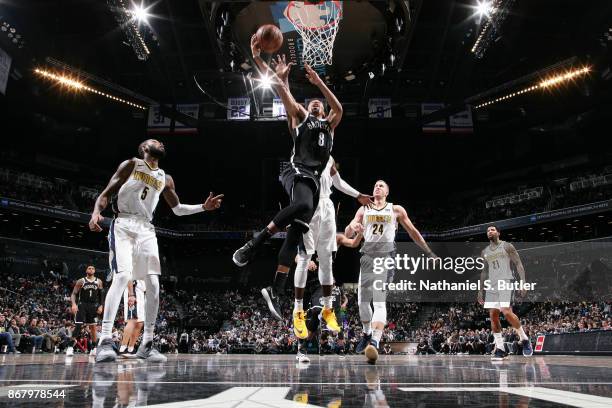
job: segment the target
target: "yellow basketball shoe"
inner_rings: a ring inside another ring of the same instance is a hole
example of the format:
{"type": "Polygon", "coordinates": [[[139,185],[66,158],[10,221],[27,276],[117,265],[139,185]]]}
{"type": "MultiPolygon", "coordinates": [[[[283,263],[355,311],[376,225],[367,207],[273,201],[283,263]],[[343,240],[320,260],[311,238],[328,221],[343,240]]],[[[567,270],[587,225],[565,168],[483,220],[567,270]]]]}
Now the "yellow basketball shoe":
{"type": "Polygon", "coordinates": [[[306,339],[308,336],[308,330],[306,326],[304,311],[299,309],[298,311],[294,311],[293,316],[293,327],[295,336],[300,339],[306,339]]]}
{"type": "Polygon", "coordinates": [[[339,326],[333,309],[330,309],[324,308],[321,313],[322,317],[326,324],[328,329],[334,332],[338,332],[342,329],[339,326]]]}

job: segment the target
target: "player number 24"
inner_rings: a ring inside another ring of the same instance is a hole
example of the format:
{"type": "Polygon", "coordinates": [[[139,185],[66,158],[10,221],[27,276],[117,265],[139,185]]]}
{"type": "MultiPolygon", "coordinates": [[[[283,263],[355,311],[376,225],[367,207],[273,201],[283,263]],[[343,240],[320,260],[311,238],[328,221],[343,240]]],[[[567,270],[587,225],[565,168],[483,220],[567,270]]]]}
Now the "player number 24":
{"type": "Polygon", "coordinates": [[[383,224],[374,224],[373,227],[373,235],[382,235],[383,233],[383,224]]]}

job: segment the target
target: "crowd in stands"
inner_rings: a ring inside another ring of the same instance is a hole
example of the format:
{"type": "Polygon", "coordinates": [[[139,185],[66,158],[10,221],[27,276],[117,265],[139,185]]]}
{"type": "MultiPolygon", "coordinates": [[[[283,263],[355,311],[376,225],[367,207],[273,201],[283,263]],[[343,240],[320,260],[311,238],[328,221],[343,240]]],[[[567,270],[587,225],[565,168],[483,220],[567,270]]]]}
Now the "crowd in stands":
{"type": "MultiPolygon", "coordinates": [[[[281,322],[271,317],[257,290],[243,291],[211,291],[199,293],[182,289],[170,291],[162,287],[160,311],[156,324],[155,341],[162,352],[209,353],[259,353],[274,354],[295,352],[297,344],[289,321],[281,322]]],[[[6,351],[37,352],[60,352],[68,345],[74,328],[69,308],[69,298],[74,279],[62,273],[43,271],[37,276],[17,276],[0,271],[0,346],[6,345],[6,351]]],[[[494,345],[486,309],[475,303],[449,304],[420,304],[404,302],[388,304],[388,323],[383,335],[383,343],[398,341],[418,342],[417,354],[479,354],[490,353],[494,345]]],[[[538,334],[601,330],[610,330],[612,323],[612,302],[608,300],[599,302],[531,303],[522,305],[517,312],[533,342],[538,334]]],[[[337,316],[344,330],[338,334],[324,331],[306,344],[308,352],[352,354],[362,333],[355,293],[347,293],[347,306],[337,316]]],[[[509,352],[520,353],[519,339],[512,329],[505,328],[503,334],[509,352]]],[[[85,352],[92,347],[89,334],[85,331],[79,340],[74,350],[85,352]]],[[[120,342],[124,318],[119,312],[114,337],[120,342]]],[[[287,302],[282,305],[286,315],[290,315],[291,305],[287,302]]]]}

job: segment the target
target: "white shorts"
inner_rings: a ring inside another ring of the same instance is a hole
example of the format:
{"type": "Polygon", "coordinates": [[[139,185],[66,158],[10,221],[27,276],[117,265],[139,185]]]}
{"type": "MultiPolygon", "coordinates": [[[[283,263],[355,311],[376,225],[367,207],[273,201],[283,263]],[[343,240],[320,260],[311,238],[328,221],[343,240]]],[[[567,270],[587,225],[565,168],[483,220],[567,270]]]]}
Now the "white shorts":
{"type": "Polygon", "coordinates": [[[131,275],[130,279],[135,280],[143,279],[148,275],[161,275],[161,270],[158,246],[154,228],[152,224],[145,219],[127,216],[120,214],[118,218],[114,219],[111,225],[108,238],[109,240],[109,252],[110,266],[113,273],[127,273],[131,275]]]}
{"type": "MultiPolygon", "coordinates": [[[[512,301],[513,295],[513,290],[500,290],[495,287],[485,291],[485,296],[484,309],[497,309],[506,308],[510,307],[512,301]]],[[[493,285],[497,285],[496,281],[492,281],[493,285]]]]}
{"type": "Polygon", "coordinates": [[[129,308],[128,303],[128,289],[125,290],[123,299],[124,309],[124,319],[127,323],[128,320],[135,319],[139,322],[145,322],[145,282],[139,279],[134,289],[135,293],[136,301],[135,305],[131,308],[129,308]]]}
{"type": "Polygon", "coordinates": [[[303,235],[304,244],[307,254],[311,255],[318,251],[319,255],[326,253],[330,254],[337,250],[336,235],[336,224],[334,204],[330,198],[321,198],[319,202],[309,226],[309,231],[303,235]]]}

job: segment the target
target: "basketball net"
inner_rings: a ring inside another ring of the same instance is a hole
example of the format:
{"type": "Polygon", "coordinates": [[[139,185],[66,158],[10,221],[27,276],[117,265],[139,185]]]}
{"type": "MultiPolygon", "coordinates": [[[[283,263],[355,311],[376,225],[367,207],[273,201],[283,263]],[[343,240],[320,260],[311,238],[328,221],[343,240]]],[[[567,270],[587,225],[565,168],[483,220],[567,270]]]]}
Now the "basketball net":
{"type": "Polygon", "coordinates": [[[333,46],[342,16],[342,6],[340,1],[323,1],[319,2],[299,1],[290,1],[286,9],[286,16],[301,36],[303,40],[303,48],[302,55],[304,62],[312,66],[331,65],[333,56],[333,46]]]}

